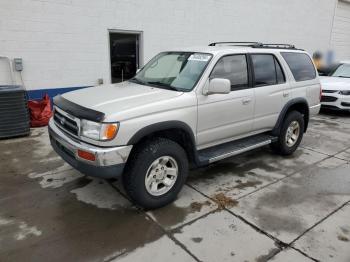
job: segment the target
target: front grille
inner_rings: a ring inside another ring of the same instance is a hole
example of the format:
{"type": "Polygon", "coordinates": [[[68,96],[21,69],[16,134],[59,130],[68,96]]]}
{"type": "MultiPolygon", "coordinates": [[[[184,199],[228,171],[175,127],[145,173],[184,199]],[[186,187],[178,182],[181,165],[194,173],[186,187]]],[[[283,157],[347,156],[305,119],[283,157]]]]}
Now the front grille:
{"type": "Polygon", "coordinates": [[[338,99],[336,97],[328,96],[322,96],[321,98],[321,102],[334,102],[338,99]]]}
{"type": "Polygon", "coordinates": [[[322,93],[335,93],[339,91],[336,90],[322,90],[322,93]]]}
{"type": "Polygon", "coordinates": [[[339,110],[340,109],[336,106],[330,105],[322,105],[322,108],[325,109],[335,110],[339,110]]]}
{"type": "Polygon", "coordinates": [[[54,116],[54,120],[56,124],[57,125],[62,129],[76,136],[78,136],[79,129],[77,123],[73,120],[67,117],[55,110],[54,116]]]}

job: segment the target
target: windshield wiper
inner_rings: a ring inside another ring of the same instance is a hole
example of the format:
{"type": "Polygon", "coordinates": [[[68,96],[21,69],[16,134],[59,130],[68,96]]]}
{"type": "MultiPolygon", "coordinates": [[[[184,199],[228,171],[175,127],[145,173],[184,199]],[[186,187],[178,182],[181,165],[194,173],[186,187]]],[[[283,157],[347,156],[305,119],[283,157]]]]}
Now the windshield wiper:
{"type": "Polygon", "coordinates": [[[146,85],[147,83],[140,80],[134,77],[134,78],[129,79],[129,81],[143,85],[146,85]]]}
{"type": "Polygon", "coordinates": [[[155,85],[160,87],[164,87],[164,88],[172,90],[179,91],[178,89],[174,87],[164,83],[157,81],[149,81],[151,82],[146,82],[146,84],[155,85]]]}

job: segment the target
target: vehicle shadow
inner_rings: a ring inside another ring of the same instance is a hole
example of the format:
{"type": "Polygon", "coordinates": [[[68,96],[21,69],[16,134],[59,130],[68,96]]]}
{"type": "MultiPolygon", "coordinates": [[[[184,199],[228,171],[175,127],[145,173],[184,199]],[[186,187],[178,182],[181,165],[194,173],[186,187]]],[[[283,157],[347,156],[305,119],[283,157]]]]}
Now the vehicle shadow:
{"type": "Polygon", "coordinates": [[[323,108],[322,109],[321,107],[320,114],[325,115],[332,117],[350,117],[350,108],[349,111],[341,110],[334,110],[323,108]]]}

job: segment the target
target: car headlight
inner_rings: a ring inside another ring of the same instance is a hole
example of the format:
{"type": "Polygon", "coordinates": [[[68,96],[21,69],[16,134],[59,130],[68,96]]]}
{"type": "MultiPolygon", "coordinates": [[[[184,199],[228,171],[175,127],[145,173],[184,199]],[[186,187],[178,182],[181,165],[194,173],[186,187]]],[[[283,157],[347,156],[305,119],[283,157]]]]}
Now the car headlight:
{"type": "Polygon", "coordinates": [[[340,94],[345,95],[350,95],[350,90],[343,90],[339,92],[340,94]]]}
{"type": "Polygon", "coordinates": [[[105,141],[108,140],[115,138],[119,128],[119,124],[117,123],[99,123],[83,119],[82,121],[81,119],[81,132],[80,134],[85,137],[95,140],[105,141]]]}

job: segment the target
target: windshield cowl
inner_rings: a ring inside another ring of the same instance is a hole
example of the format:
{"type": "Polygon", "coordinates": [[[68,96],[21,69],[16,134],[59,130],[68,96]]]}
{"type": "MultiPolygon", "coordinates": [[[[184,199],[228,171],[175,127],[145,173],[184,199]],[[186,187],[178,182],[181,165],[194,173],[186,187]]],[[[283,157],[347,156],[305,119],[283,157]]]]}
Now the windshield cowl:
{"type": "Polygon", "coordinates": [[[178,88],[173,87],[165,84],[161,82],[144,82],[140,80],[135,77],[129,80],[130,82],[153,87],[165,89],[170,90],[181,92],[183,92],[183,90],[181,90],[178,88]]]}

